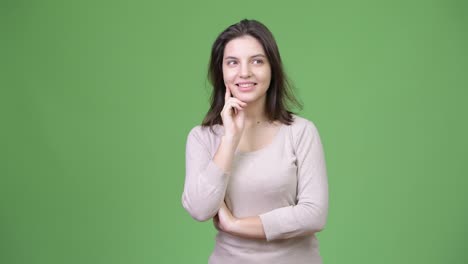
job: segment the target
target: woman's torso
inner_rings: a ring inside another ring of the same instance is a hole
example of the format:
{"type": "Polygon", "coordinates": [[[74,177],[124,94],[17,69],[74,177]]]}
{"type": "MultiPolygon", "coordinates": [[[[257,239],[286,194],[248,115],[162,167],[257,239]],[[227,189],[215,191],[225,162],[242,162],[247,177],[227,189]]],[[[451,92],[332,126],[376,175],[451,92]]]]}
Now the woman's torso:
{"type": "MultiPolygon", "coordinates": [[[[234,216],[240,218],[259,215],[281,207],[291,206],[297,204],[297,161],[294,151],[291,126],[283,124],[267,145],[257,150],[249,152],[236,151],[233,163],[231,174],[225,196],[226,203],[231,210],[234,216]]],[[[318,242],[315,236],[299,237],[288,239],[267,242],[267,241],[240,238],[221,231],[216,235],[216,243],[213,253],[210,258],[210,263],[322,263],[318,251],[318,242]]],[[[213,150],[217,149],[220,139],[214,141],[213,150]]],[[[218,126],[216,130],[223,134],[223,126],[218,126]]]]}

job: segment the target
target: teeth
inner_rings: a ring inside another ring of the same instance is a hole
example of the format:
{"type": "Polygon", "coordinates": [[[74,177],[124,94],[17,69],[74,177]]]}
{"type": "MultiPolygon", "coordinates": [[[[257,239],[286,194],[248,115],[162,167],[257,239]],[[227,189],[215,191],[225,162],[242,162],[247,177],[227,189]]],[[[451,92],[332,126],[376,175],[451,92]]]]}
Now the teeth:
{"type": "Polygon", "coordinates": [[[252,83],[246,83],[244,84],[238,84],[239,87],[245,88],[250,87],[255,85],[252,83]]]}

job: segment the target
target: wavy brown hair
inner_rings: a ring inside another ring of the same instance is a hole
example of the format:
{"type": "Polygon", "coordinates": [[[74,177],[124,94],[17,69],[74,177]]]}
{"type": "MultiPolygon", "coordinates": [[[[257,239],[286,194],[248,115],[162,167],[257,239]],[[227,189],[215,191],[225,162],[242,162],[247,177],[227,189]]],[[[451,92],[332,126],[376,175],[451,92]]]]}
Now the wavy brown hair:
{"type": "Polygon", "coordinates": [[[244,19],[237,23],[230,26],[222,32],[220,34],[212,45],[211,54],[208,70],[208,78],[213,88],[210,99],[211,105],[202,123],[202,126],[208,126],[212,128],[216,123],[222,125],[222,119],[220,114],[224,105],[224,97],[226,88],[224,84],[222,66],[224,51],[226,44],[233,39],[248,35],[253,37],[261,43],[271,67],[271,80],[270,85],[267,91],[265,111],[269,120],[273,122],[277,120],[285,124],[290,125],[293,120],[292,114],[295,112],[290,111],[290,106],[296,106],[302,110],[302,105],[296,98],[292,92],[292,88],[283,68],[281,57],[275,40],[269,29],[264,25],[258,21],[244,19]]]}

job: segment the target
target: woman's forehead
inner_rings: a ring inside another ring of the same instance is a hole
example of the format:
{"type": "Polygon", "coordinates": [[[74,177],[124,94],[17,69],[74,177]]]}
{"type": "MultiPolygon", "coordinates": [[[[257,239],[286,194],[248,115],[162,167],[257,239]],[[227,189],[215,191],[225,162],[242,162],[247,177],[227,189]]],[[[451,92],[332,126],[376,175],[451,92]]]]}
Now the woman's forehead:
{"type": "Polygon", "coordinates": [[[251,36],[248,35],[233,39],[227,43],[224,52],[224,57],[251,57],[259,55],[265,55],[265,53],[262,44],[255,38],[251,36]]]}

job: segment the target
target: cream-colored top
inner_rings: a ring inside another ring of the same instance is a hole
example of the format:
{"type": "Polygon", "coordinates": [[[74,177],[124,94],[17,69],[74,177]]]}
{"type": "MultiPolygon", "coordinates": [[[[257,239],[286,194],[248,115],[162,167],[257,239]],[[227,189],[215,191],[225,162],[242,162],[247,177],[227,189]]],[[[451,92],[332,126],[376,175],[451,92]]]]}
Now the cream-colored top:
{"type": "Polygon", "coordinates": [[[258,150],[247,153],[236,151],[231,172],[226,173],[212,161],[220,142],[224,127],[220,125],[214,125],[215,134],[207,127],[196,126],[188,134],[186,149],[186,175],[182,203],[184,207],[195,220],[202,221],[210,220],[216,214],[223,199],[236,217],[260,216],[267,240],[248,239],[234,236],[221,231],[216,236],[216,245],[208,263],[239,263],[243,264],[254,263],[286,263],[290,264],[309,263],[313,264],[322,263],[315,234],[325,227],[328,209],[328,185],[324,154],[318,130],[312,122],[294,114],[294,122],[289,126],[283,124],[270,144],[258,150]]]}

